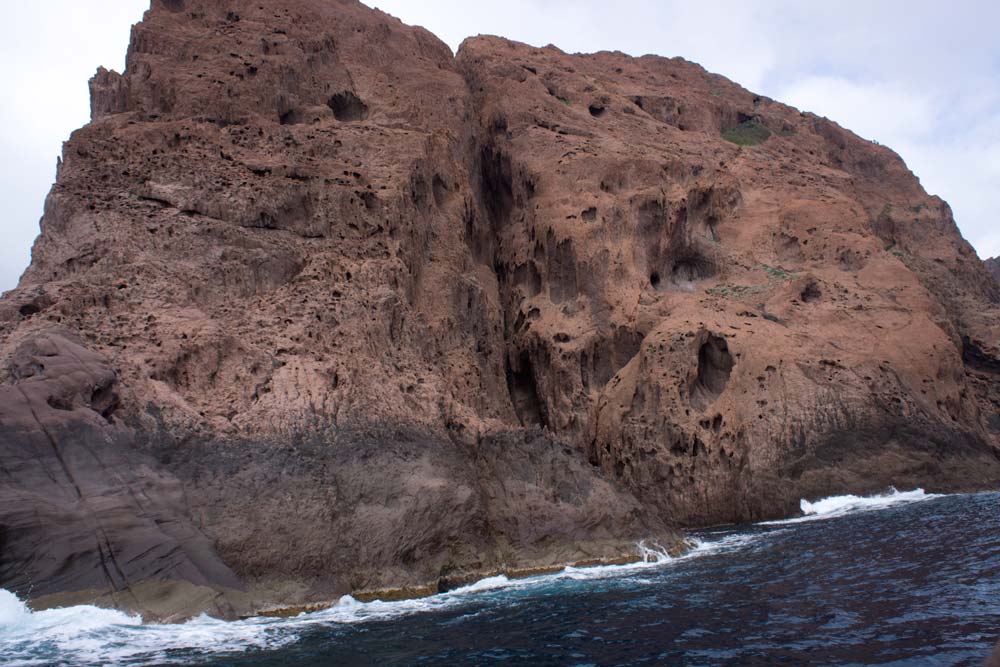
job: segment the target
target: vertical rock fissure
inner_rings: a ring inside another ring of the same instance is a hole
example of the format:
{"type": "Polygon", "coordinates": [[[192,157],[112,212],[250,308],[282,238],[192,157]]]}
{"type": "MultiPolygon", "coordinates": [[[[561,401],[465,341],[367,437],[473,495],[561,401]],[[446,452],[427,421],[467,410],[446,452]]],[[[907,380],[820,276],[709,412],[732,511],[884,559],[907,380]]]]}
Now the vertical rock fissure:
{"type": "Polygon", "coordinates": [[[501,256],[502,234],[510,227],[516,204],[511,160],[490,140],[476,148],[480,204],[487,220],[486,238],[482,238],[483,230],[472,228],[473,238],[469,239],[469,247],[478,250],[476,258],[488,265],[496,277],[503,314],[503,344],[505,356],[505,372],[510,402],[521,425],[527,427],[535,426],[548,427],[547,409],[537,383],[538,369],[530,350],[523,348],[516,340],[518,327],[512,324],[512,314],[519,309],[522,298],[517,292],[513,279],[514,272],[505,258],[501,256]]]}

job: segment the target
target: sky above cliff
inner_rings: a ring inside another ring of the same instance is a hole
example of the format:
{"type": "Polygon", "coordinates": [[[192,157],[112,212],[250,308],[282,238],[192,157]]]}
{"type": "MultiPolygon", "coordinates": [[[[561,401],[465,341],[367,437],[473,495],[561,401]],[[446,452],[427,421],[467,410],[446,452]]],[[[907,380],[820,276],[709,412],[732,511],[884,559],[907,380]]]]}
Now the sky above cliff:
{"type": "MultiPolygon", "coordinates": [[[[513,0],[470,3],[466,0],[377,0],[377,6],[409,23],[425,26],[456,49],[469,34],[496,34],[537,45],[554,44],[569,52],[619,50],[631,54],[681,55],[764,95],[828,117],[863,136],[889,146],[900,153],[928,191],[949,200],[961,230],[983,257],[1000,255],[1000,51],[994,32],[1000,17],[1000,6],[991,1],[955,0],[946,7],[930,0],[844,0],[824,5],[788,0],[686,2],[679,0],[513,0]]],[[[0,149],[3,155],[0,194],[4,206],[0,250],[0,291],[12,288],[27,265],[46,194],[54,178],[56,159],[71,131],[89,121],[88,80],[98,65],[122,70],[130,25],[141,18],[149,0],[102,0],[99,11],[78,0],[36,0],[7,7],[10,29],[0,48],[0,57],[9,64],[7,92],[0,103],[0,149]]]]}

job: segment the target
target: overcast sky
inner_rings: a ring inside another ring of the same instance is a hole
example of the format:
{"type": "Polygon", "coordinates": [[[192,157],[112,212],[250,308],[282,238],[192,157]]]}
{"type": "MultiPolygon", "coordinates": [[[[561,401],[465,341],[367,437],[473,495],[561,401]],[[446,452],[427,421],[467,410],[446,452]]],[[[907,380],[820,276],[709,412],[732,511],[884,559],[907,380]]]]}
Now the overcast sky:
{"type": "MultiPolygon", "coordinates": [[[[839,0],[830,4],[795,0],[535,0],[377,0],[377,6],[409,23],[426,26],[455,49],[467,35],[493,33],[537,45],[552,43],[569,52],[619,50],[635,55],[683,56],[732,79],[754,91],[828,117],[862,135],[896,149],[928,190],[950,201],[962,231],[983,257],[1000,255],[1000,42],[996,37],[1000,5],[992,0],[839,0]]],[[[33,0],[7,3],[8,29],[0,46],[0,58],[7,63],[7,91],[0,102],[0,143],[3,153],[0,198],[4,205],[0,249],[0,291],[12,288],[26,265],[63,140],[89,119],[87,81],[99,64],[121,71],[131,24],[140,19],[149,0],[33,0]]]]}

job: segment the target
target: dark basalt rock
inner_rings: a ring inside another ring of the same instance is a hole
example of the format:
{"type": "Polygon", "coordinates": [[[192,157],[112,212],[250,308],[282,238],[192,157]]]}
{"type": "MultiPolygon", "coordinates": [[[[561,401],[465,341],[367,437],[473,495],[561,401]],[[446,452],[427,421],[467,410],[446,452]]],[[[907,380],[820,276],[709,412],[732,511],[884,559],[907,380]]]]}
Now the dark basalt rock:
{"type": "MultiPolygon", "coordinates": [[[[194,524],[179,481],[136,450],[133,431],[114,419],[116,375],[102,356],[87,350],[75,337],[62,331],[37,335],[19,347],[9,359],[6,371],[14,383],[0,387],[0,524],[3,528],[3,548],[0,552],[0,580],[5,588],[36,599],[67,592],[93,591],[94,596],[106,595],[115,606],[155,613],[163,605],[132,587],[151,580],[182,581],[208,589],[241,588],[240,581],[215,553],[212,543],[194,524]]],[[[224,597],[213,591],[207,598],[210,612],[230,616],[233,610],[224,597]]]]}

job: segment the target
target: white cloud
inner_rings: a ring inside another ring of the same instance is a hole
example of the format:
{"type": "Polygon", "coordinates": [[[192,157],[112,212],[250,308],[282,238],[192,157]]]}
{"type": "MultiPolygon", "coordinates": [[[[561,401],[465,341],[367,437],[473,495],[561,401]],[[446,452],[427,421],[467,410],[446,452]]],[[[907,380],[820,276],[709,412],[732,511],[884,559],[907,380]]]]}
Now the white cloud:
{"type": "Polygon", "coordinates": [[[933,131],[938,115],[939,102],[926,92],[909,89],[895,82],[857,83],[842,78],[812,76],[794,82],[780,91],[779,99],[787,104],[828,117],[866,138],[890,145],[925,137],[933,131]]]}
{"type": "Polygon", "coordinates": [[[714,2],[692,3],[679,0],[626,0],[615,3],[593,0],[517,0],[507,3],[479,3],[473,6],[465,0],[378,0],[377,7],[412,24],[427,27],[456,51],[466,37],[479,34],[497,35],[538,46],[553,44],[570,53],[617,50],[637,56],[648,54],[684,57],[751,87],[762,85],[765,74],[775,65],[778,55],[773,43],[748,27],[766,20],[766,9],[756,3],[714,2]]]}
{"type": "Polygon", "coordinates": [[[779,96],[785,102],[833,119],[862,136],[890,146],[900,154],[928,192],[940,196],[949,202],[966,237],[985,258],[1000,255],[1000,187],[1000,111],[996,90],[967,84],[968,92],[963,95],[936,93],[894,82],[860,83],[833,77],[808,77],[784,87],[779,96]]]}
{"type": "Polygon", "coordinates": [[[7,8],[9,29],[0,45],[0,59],[9,64],[5,84],[5,94],[0,106],[0,148],[4,159],[0,164],[0,199],[3,203],[0,220],[0,292],[14,287],[30,258],[30,248],[36,235],[45,197],[55,177],[55,168],[62,144],[72,131],[89,121],[89,96],[87,82],[99,65],[122,69],[131,26],[149,5],[148,0],[107,0],[97,11],[92,3],[63,0],[35,0],[13,3],[7,8]]]}

